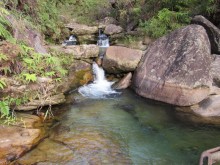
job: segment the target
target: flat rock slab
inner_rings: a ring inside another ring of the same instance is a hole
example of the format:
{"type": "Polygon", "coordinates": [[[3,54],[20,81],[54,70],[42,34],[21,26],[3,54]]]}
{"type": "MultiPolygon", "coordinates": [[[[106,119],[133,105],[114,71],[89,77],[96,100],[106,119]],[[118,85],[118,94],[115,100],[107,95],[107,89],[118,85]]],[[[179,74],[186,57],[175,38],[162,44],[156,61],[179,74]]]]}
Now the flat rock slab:
{"type": "Polygon", "coordinates": [[[97,45],[91,44],[89,45],[81,45],[65,46],[50,46],[49,49],[56,52],[63,54],[69,55],[70,58],[79,59],[86,59],[91,58],[98,57],[99,51],[99,47],[97,45]]]}
{"type": "Polygon", "coordinates": [[[143,52],[143,51],[135,49],[125,48],[127,47],[115,46],[111,46],[107,48],[106,55],[104,56],[103,63],[103,68],[109,73],[121,73],[133,71],[135,70],[142,56],[143,52]]]}
{"type": "Polygon", "coordinates": [[[96,26],[89,26],[82,24],[81,24],[74,22],[72,22],[66,25],[65,26],[65,27],[70,29],[72,32],[73,33],[77,35],[81,35],[92,34],[98,33],[98,27],[96,26]]]}

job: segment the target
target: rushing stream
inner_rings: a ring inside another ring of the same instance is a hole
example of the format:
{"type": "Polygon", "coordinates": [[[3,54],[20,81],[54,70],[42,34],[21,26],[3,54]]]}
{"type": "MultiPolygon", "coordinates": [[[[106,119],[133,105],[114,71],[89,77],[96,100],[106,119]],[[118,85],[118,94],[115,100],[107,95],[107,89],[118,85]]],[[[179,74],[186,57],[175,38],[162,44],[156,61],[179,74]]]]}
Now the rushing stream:
{"type": "Polygon", "coordinates": [[[109,99],[86,99],[79,95],[75,95],[76,101],[74,105],[63,107],[64,111],[60,110],[60,122],[54,126],[50,133],[49,138],[44,141],[35,149],[21,159],[20,164],[29,164],[39,162],[42,164],[57,164],[90,165],[119,165],[124,164],[147,165],[194,165],[198,164],[200,155],[202,151],[219,145],[220,130],[208,127],[198,127],[187,125],[177,120],[174,115],[174,111],[171,106],[156,103],[138,96],[130,90],[126,90],[119,96],[109,99]]]}

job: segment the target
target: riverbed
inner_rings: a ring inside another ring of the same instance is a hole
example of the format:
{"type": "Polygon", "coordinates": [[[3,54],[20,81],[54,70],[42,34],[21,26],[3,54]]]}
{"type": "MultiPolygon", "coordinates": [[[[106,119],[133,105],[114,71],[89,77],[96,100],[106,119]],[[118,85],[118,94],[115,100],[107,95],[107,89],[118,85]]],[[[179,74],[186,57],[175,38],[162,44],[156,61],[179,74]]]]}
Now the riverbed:
{"type": "Polygon", "coordinates": [[[56,116],[59,120],[52,128],[47,139],[46,139],[30,152],[17,161],[21,164],[68,164],[81,165],[114,164],[155,165],[194,165],[198,164],[201,152],[204,150],[215,147],[219,145],[220,130],[216,128],[205,126],[196,126],[191,123],[184,123],[180,121],[175,117],[174,108],[169,105],[142,98],[130,90],[124,90],[121,94],[114,97],[103,99],[91,99],[82,97],[78,93],[74,93],[75,101],[73,104],[60,108],[56,111],[58,115],[56,116]]]}

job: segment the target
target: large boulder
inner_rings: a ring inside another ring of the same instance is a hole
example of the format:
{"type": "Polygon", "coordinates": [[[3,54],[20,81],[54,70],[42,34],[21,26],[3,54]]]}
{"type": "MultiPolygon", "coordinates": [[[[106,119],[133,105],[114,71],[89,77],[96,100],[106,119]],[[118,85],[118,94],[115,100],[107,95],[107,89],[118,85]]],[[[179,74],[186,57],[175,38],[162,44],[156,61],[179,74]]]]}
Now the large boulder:
{"type": "Polygon", "coordinates": [[[203,26],[205,28],[209,38],[211,45],[211,49],[212,53],[220,54],[220,29],[219,29],[213,24],[211,22],[201,15],[198,15],[193,18],[191,22],[194,24],[197,24],[203,26]]]}
{"type": "Polygon", "coordinates": [[[1,134],[0,139],[0,164],[10,164],[11,161],[13,161],[18,158],[22,155],[27,152],[40,142],[41,139],[45,137],[45,130],[40,118],[36,116],[25,114],[19,114],[18,116],[18,124],[15,126],[0,125],[0,130],[1,134]],[[19,122],[19,119],[23,119],[21,120],[19,122]]]}
{"type": "Polygon", "coordinates": [[[99,47],[96,45],[91,44],[89,45],[81,45],[65,46],[50,46],[49,48],[50,50],[60,54],[64,54],[68,55],[73,58],[76,59],[86,59],[91,58],[98,57],[99,51],[99,47]]]}
{"type": "Polygon", "coordinates": [[[181,106],[187,106],[195,104],[206,98],[209,94],[212,81],[209,73],[210,67],[212,60],[210,49],[210,43],[207,35],[205,30],[202,26],[196,25],[190,25],[183,28],[177,30],[157,40],[149,46],[145,55],[142,59],[134,75],[133,82],[133,87],[136,92],[140,95],[144,97],[168,103],[181,106]]]}
{"type": "Polygon", "coordinates": [[[120,73],[134,71],[136,68],[142,56],[142,53],[144,53],[140,50],[132,49],[124,47],[118,46],[110,46],[107,50],[103,60],[103,68],[109,73],[120,73]]]}
{"type": "Polygon", "coordinates": [[[211,67],[211,75],[213,79],[214,85],[215,85],[219,87],[220,87],[220,73],[219,75],[220,71],[220,56],[216,55],[215,54],[215,59],[212,64],[211,67]]]}
{"type": "Polygon", "coordinates": [[[220,95],[211,95],[213,96],[209,96],[209,97],[198,104],[188,107],[176,107],[176,115],[181,119],[190,121],[194,123],[207,124],[218,125],[219,127],[220,123],[220,108],[219,110],[220,104],[220,95]]]}

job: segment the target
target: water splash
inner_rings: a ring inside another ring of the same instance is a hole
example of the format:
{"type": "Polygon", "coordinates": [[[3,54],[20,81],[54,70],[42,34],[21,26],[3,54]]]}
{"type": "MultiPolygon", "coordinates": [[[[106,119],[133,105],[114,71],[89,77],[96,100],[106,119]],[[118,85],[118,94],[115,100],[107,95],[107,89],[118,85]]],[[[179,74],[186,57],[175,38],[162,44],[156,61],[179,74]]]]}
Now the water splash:
{"type": "Polygon", "coordinates": [[[104,70],[100,67],[94,62],[92,66],[94,77],[95,77],[93,83],[86,85],[83,86],[78,89],[78,92],[85,97],[92,98],[105,98],[117,95],[120,93],[116,91],[111,88],[111,87],[114,82],[110,82],[106,80],[104,70]]]}

